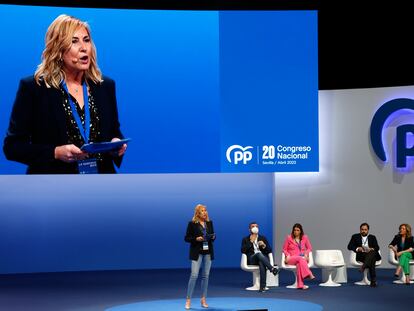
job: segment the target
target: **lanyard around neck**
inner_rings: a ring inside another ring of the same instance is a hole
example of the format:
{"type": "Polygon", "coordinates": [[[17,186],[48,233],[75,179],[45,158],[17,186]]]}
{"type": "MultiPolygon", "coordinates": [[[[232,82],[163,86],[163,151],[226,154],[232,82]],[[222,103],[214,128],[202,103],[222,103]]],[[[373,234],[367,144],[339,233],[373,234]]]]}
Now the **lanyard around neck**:
{"type": "Polygon", "coordinates": [[[362,235],[362,245],[363,245],[367,246],[368,244],[368,236],[364,237],[362,235]]]}
{"type": "Polygon", "coordinates": [[[200,224],[202,228],[203,236],[206,237],[207,231],[207,227],[206,229],[207,226],[205,222],[204,221],[204,226],[201,225],[201,222],[200,224]]]}
{"type": "Polygon", "coordinates": [[[301,240],[298,241],[300,242],[296,241],[296,240],[295,238],[295,243],[296,243],[299,249],[300,252],[302,249],[301,244],[301,240]]]}
{"type": "Polygon", "coordinates": [[[89,143],[90,127],[90,114],[88,100],[88,95],[87,88],[85,80],[82,85],[83,89],[84,104],[85,116],[85,124],[83,127],[81,119],[78,113],[75,105],[72,99],[65,81],[62,81],[62,85],[66,93],[67,93],[70,106],[72,114],[75,120],[78,127],[80,133],[83,139],[85,144],[89,143]]]}

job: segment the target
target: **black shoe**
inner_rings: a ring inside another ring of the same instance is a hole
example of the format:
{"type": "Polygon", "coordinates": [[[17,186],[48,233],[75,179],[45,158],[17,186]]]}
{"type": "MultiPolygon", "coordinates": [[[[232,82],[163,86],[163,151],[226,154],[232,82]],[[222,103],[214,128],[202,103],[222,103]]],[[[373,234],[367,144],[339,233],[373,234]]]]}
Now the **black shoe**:
{"type": "Polygon", "coordinates": [[[399,274],[394,274],[394,278],[397,279],[401,278],[400,277],[399,274]]]}
{"type": "Polygon", "coordinates": [[[370,283],[370,287],[377,287],[377,284],[375,280],[372,280],[370,283]]]}
{"type": "Polygon", "coordinates": [[[271,271],[275,276],[279,273],[279,269],[276,267],[274,267],[271,271]]]}

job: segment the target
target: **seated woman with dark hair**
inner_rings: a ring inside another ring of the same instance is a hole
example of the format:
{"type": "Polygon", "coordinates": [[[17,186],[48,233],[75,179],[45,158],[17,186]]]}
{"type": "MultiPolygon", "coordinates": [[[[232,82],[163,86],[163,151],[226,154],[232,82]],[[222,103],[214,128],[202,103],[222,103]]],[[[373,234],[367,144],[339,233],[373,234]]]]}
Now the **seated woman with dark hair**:
{"type": "Polygon", "coordinates": [[[308,266],[309,258],[309,254],[312,250],[312,247],[308,237],[305,235],[301,224],[297,223],[293,226],[291,234],[286,237],[283,247],[283,252],[286,258],[284,263],[291,265],[296,265],[297,273],[297,289],[307,289],[308,285],[304,285],[304,279],[307,278],[314,279],[315,277],[311,271],[308,266]]]}

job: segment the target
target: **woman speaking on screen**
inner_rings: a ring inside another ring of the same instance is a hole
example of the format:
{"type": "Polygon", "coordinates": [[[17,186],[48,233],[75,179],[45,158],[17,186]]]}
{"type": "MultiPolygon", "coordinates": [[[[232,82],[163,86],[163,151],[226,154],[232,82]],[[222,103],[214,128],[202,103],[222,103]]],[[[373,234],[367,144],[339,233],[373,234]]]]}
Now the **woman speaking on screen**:
{"type": "Polygon", "coordinates": [[[123,143],[116,149],[99,153],[88,153],[81,150],[81,146],[90,143],[118,141],[122,138],[118,116],[114,81],[107,77],[103,77],[98,67],[96,51],[88,24],[72,16],[60,15],[49,25],[45,38],[45,48],[42,54],[42,60],[34,75],[21,80],[13,107],[3,149],[7,159],[27,164],[27,174],[53,174],[116,173],[114,163],[119,167],[127,146],[123,143]]]}

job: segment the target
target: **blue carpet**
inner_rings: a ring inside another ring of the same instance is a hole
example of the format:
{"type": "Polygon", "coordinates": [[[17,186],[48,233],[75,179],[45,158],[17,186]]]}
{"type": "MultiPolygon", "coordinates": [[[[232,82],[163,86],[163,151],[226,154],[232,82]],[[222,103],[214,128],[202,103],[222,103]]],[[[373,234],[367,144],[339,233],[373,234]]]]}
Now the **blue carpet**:
{"type": "MultiPolygon", "coordinates": [[[[101,271],[26,274],[12,275],[0,275],[0,310],[15,311],[84,311],[123,310],[114,308],[137,306],[142,310],[146,303],[160,302],[159,306],[151,307],[151,311],[161,310],[161,302],[178,302],[176,310],[184,311],[184,302],[190,269],[180,269],[101,271]]],[[[414,285],[410,286],[393,284],[393,269],[378,269],[378,287],[357,286],[352,283],[360,280],[363,276],[355,269],[348,269],[348,283],[336,288],[324,288],[317,285],[321,282],[321,269],[312,269],[317,280],[304,282],[310,287],[305,291],[285,288],[294,282],[294,273],[282,270],[279,275],[280,286],[263,293],[244,290],[252,281],[251,274],[238,268],[230,269],[213,268],[210,277],[208,296],[208,301],[212,308],[204,311],[230,310],[239,302],[246,300],[252,303],[293,301],[296,305],[295,310],[308,310],[308,308],[297,307],[299,303],[308,303],[307,306],[317,306],[318,310],[331,311],[367,310],[384,311],[404,309],[414,304],[414,285]],[[228,307],[216,301],[234,303],[228,307]]],[[[194,310],[201,310],[199,302],[200,292],[200,280],[198,280],[193,297],[194,310]]],[[[173,310],[170,303],[167,310],[173,310]]],[[[278,310],[286,310],[278,305],[278,310]]]]}
{"type": "MultiPolygon", "coordinates": [[[[209,311],[227,311],[248,310],[267,309],[270,311],[278,310],[291,311],[301,310],[314,311],[322,311],[322,306],[312,303],[303,301],[282,299],[260,298],[221,297],[223,298],[208,298],[209,311]]],[[[106,309],[106,311],[172,311],[177,310],[181,311],[184,309],[185,299],[175,299],[173,300],[158,300],[141,302],[123,305],[106,309]]],[[[207,310],[200,307],[199,299],[194,299],[191,310],[207,310]]]]}

